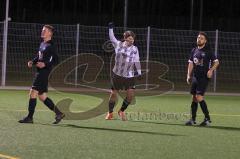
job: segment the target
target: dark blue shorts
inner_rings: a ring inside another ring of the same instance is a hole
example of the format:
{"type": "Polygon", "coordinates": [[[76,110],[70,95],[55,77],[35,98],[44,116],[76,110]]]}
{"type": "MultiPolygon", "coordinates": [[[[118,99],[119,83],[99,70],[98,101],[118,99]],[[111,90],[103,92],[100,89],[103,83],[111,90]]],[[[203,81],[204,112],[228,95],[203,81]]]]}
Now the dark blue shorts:
{"type": "Polygon", "coordinates": [[[42,93],[48,92],[48,81],[49,71],[40,71],[42,72],[37,72],[35,75],[35,77],[33,81],[32,89],[37,90],[39,93],[39,95],[44,94],[42,93]]]}
{"type": "Polygon", "coordinates": [[[189,92],[193,95],[200,95],[204,96],[205,92],[206,92],[209,80],[208,78],[199,78],[193,77],[192,80],[191,88],[191,92],[189,92]]]}

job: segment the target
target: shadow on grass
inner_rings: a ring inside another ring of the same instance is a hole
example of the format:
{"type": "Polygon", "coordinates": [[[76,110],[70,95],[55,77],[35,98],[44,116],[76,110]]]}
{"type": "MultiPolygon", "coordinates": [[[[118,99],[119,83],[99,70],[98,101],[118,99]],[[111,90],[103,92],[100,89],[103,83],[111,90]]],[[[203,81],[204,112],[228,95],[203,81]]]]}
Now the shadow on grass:
{"type": "Polygon", "coordinates": [[[148,120],[149,121],[139,120],[128,120],[128,122],[144,123],[150,124],[154,124],[167,125],[173,125],[182,126],[186,126],[184,124],[174,123],[167,123],[154,121],[148,120]]]}
{"type": "MultiPolygon", "coordinates": [[[[80,129],[95,130],[108,131],[116,132],[131,133],[138,133],[142,134],[159,135],[171,136],[175,137],[180,136],[184,136],[186,135],[176,134],[167,133],[155,132],[141,131],[137,130],[133,130],[119,129],[106,128],[96,127],[82,126],[70,124],[60,124],[58,125],[54,125],[54,126],[59,127],[77,128],[80,129]]],[[[53,126],[52,124],[45,124],[39,123],[37,124],[46,125],[53,126]]]]}
{"type": "MultiPolygon", "coordinates": [[[[240,131],[240,127],[234,127],[218,126],[209,126],[205,127],[197,125],[195,126],[193,126],[191,127],[201,128],[217,129],[221,130],[234,131],[240,131]]],[[[132,122],[147,123],[152,124],[167,125],[171,125],[169,126],[174,125],[179,126],[190,127],[192,126],[186,126],[183,122],[183,124],[173,123],[165,123],[161,122],[147,121],[130,121],[128,122],[132,122]]]]}
{"type": "Polygon", "coordinates": [[[205,128],[217,129],[222,130],[235,131],[240,131],[240,128],[236,127],[232,127],[220,126],[211,126],[207,127],[202,127],[205,128]]]}

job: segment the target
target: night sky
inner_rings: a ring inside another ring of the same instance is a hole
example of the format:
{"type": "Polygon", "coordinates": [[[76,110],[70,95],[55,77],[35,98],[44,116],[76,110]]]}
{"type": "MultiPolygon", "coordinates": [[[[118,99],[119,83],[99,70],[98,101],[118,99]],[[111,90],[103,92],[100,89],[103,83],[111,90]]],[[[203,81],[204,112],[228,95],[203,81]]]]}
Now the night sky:
{"type": "MultiPolygon", "coordinates": [[[[116,25],[123,26],[124,0],[10,0],[10,8],[9,15],[14,22],[48,23],[53,24],[74,24],[79,23],[83,25],[91,25],[106,26],[109,21],[114,21],[116,25]]],[[[128,0],[128,27],[144,27],[149,26],[166,29],[190,29],[190,22],[191,0],[128,0]]],[[[202,0],[203,4],[202,21],[200,24],[200,4],[201,0],[194,0],[194,12],[192,29],[197,30],[214,30],[218,29],[224,31],[231,31],[233,32],[240,31],[240,0],[202,0]]],[[[0,7],[0,20],[3,21],[5,16],[5,0],[1,0],[0,7]]]]}

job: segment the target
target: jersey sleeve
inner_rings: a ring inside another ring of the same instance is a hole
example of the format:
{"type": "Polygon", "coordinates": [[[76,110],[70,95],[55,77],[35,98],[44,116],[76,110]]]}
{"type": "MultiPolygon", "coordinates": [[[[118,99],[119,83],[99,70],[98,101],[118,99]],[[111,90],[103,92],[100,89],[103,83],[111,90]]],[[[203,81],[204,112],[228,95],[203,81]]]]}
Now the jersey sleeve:
{"type": "Polygon", "coordinates": [[[193,63],[193,55],[195,48],[193,48],[189,56],[188,62],[191,63],[193,63]]]}
{"type": "Polygon", "coordinates": [[[134,62],[136,69],[138,73],[138,75],[141,75],[141,66],[140,61],[138,48],[136,46],[136,54],[134,58],[134,62]]]}
{"type": "Polygon", "coordinates": [[[112,43],[115,49],[119,44],[121,42],[116,39],[112,28],[110,28],[109,31],[109,36],[110,40],[112,43]]]}
{"type": "Polygon", "coordinates": [[[45,64],[47,68],[54,66],[52,65],[57,65],[58,63],[58,56],[56,52],[57,52],[56,49],[55,45],[50,45],[48,49],[49,49],[47,54],[43,61],[45,64]]]}

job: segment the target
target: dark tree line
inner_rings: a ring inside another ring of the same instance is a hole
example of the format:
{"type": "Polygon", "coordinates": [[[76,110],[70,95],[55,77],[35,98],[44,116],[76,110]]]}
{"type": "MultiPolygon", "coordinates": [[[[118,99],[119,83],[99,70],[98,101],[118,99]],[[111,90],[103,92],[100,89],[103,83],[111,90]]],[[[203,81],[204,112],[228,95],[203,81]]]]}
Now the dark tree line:
{"type": "MultiPolygon", "coordinates": [[[[12,19],[12,21],[21,22],[50,23],[74,24],[78,23],[86,25],[106,25],[108,21],[114,21],[117,25],[122,26],[123,24],[124,0],[10,0],[10,8],[9,15],[12,19]]],[[[134,27],[145,27],[149,25],[160,28],[189,29],[191,0],[128,0],[128,25],[134,27]]],[[[240,0],[203,0],[203,7],[202,28],[206,30],[212,30],[217,29],[229,31],[240,31],[240,0]],[[236,25],[232,25],[233,22],[236,25]]],[[[194,0],[193,24],[193,29],[198,29],[199,21],[200,0],[194,0]]],[[[1,0],[0,7],[0,16],[2,22],[5,14],[5,0],[1,0]]]]}

